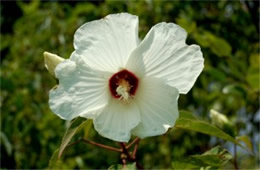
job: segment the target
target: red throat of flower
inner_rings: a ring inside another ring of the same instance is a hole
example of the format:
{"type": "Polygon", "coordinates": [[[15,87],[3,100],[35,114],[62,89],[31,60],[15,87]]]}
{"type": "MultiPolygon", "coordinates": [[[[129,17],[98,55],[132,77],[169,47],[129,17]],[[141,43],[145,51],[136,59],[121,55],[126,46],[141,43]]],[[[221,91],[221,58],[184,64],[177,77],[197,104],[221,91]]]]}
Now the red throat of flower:
{"type": "Polygon", "coordinates": [[[127,70],[121,70],[113,75],[110,79],[109,81],[109,85],[110,91],[113,97],[116,98],[120,99],[125,100],[129,99],[129,97],[133,97],[135,94],[138,87],[138,78],[132,73],[127,70]]]}

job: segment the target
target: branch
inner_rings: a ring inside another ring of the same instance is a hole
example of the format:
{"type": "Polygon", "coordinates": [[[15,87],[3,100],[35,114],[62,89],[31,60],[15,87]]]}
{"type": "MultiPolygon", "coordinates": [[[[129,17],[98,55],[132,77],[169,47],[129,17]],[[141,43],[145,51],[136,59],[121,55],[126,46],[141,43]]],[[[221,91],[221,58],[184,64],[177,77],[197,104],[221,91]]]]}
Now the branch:
{"type": "Polygon", "coordinates": [[[136,164],[137,169],[145,169],[137,162],[136,157],[137,147],[140,140],[139,137],[137,140],[137,137],[134,141],[127,146],[126,147],[125,143],[120,142],[120,143],[122,150],[122,155],[124,155],[127,157],[125,158],[126,157],[122,158],[121,157],[123,164],[125,160],[126,159],[131,162],[135,162],[136,164]],[[134,143],[136,144],[132,155],[129,154],[127,147],[131,147],[134,143]]]}
{"type": "Polygon", "coordinates": [[[102,148],[116,152],[122,152],[122,149],[117,148],[109,146],[102,144],[92,141],[86,139],[82,139],[83,142],[91,144],[102,148]]]}
{"type": "Polygon", "coordinates": [[[239,170],[237,159],[237,147],[235,143],[234,145],[234,162],[233,163],[236,170],[239,170]]]}
{"type": "Polygon", "coordinates": [[[134,148],[132,155],[133,158],[136,159],[136,154],[138,147],[138,146],[140,139],[138,140],[137,141],[134,148]]]}
{"type": "Polygon", "coordinates": [[[129,149],[133,144],[138,143],[139,143],[140,139],[141,138],[136,137],[130,144],[126,146],[126,149],[129,149]]]}
{"type": "Polygon", "coordinates": [[[78,140],[68,145],[67,145],[66,149],[67,148],[79,143],[80,142],[82,142],[94,145],[95,146],[97,146],[111,151],[118,152],[122,152],[122,149],[117,148],[109,146],[102,144],[92,141],[89,141],[91,140],[81,138],[81,139],[78,140]]]}
{"type": "Polygon", "coordinates": [[[109,146],[92,141],[91,141],[87,139],[82,138],[68,145],[67,146],[66,148],[70,147],[80,142],[82,142],[90,144],[112,151],[121,153],[121,157],[123,166],[124,167],[126,166],[126,162],[127,160],[131,162],[135,162],[138,169],[145,169],[137,162],[136,158],[136,154],[138,146],[140,140],[141,139],[137,137],[137,138],[132,141],[129,145],[124,144],[126,143],[120,142],[121,149],[109,146]],[[130,147],[134,145],[135,143],[135,146],[132,154],[129,153],[128,150],[130,147]]]}
{"type": "Polygon", "coordinates": [[[80,139],[76,141],[67,145],[66,148],[66,149],[76,144],[77,144],[83,140],[81,139],[80,139]]]}
{"type": "Polygon", "coordinates": [[[121,142],[120,143],[122,149],[122,153],[126,155],[128,160],[132,162],[135,162],[135,160],[129,153],[126,147],[125,143],[121,142]]]}

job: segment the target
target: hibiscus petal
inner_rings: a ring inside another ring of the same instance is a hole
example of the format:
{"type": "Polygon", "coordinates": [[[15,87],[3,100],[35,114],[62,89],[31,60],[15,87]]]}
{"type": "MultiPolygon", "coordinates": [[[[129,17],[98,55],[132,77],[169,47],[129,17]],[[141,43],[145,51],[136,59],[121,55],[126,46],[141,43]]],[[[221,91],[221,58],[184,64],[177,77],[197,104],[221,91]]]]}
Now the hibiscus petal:
{"type": "Polygon", "coordinates": [[[133,71],[133,72],[142,73],[148,76],[162,78],[166,80],[169,85],[174,87],[178,89],[180,93],[185,94],[189,91],[194,84],[197,78],[201,72],[204,66],[204,59],[203,59],[200,47],[196,45],[186,45],[185,41],[187,35],[186,31],[179,26],[175,24],[171,23],[159,23],[152,28],[137,48],[131,55],[127,64],[127,68],[133,71]]]}
{"type": "Polygon", "coordinates": [[[128,142],[131,136],[131,130],[135,127],[137,126],[140,121],[140,115],[138,107],[135,103],[134,101],[127,101],[127,104],[122,101],[115,99],[111,99],[109,104],[103,109],[99,115],[99,116],[94,119],[94,126],[98,133],[103,136],[112,140],[122,142],[128,142]]]}
{"type": "Polygon", "coordinates": [[[179,115],[177,102],[179,95],[178,90],[175,88],[165,84],[163,81],[157,78],[153,78],[147,77],[140,82],[140,84],[137,95],[135,96],[135,100],[140,109],[141,121],[139,125],[134,129],[133,128],[132,134],[142,138],[164,134],[171,127],[176,123],[175,122],[179,115]]]}
{"type": "Polygon", "coordinates": [[[81,26],[76,32],[74,36],[74,45],[76,53],[82,57],[86,64],[95,69],[112,72],[117,72],[120,68],[124,66],[129,57],[131,53],[137,46],[139,42],[138,35],[138,17],[130,14],[124,13],[116,14],[109,15],[102,19],[89,22],[81,26]]]}
{"type": "Polygon", "coordinates": [[[89,69],[85,66],[77,65],[74,61],[70,60],[65,60],[56,67],[55,72],[56,77],[59,79],[59,84],[57,88],[50,91],[49,96],[49,104],[52,111],[63,119],[70,120],[76,117],[80,116],[88,118],[92,118],[95,117],[95,111],[103,107],[108,103],[110,96],[107,83],[108,79],[99,72],[94,71],[89,69]]]}

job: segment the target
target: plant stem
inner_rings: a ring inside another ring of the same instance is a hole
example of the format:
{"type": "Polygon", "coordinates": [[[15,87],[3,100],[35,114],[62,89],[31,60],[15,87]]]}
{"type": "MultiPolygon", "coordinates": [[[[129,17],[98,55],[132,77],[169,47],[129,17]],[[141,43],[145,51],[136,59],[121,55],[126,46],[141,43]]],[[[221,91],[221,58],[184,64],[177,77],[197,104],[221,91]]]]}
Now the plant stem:
{"type": "Polygon", "coordinates": [[[135,161],[129,153],[126,147],[125,143],[121,142],[120,143],[122,149],[122,153],[124,153],[127,157],[128,160],[132,162],[135,161]]]}
{"type": "Polygon", "coordinates": [[[132,155],[132,156],[135,160],[136,157],[136,153],[138,148],[138,146],[140,139],[136,142],[132,155]]]}
{"type": "Polygon", "coordinates": [[[239,170],[237,159],[237,147],[235,143],[234,146],[234,163],[233,161],[235,169],[238,170],[239,170]]]}
{"type": "Polygon", "coordinates": [[[123,153],[121,153],[121,156],[120,154],[122,161],[123,167],[126,167],[126,160],[127,156],[123,153]]]}
{"type": "Polygon", "coordinates": [[[83,142],[91,144],[105,149],[117,152],[122,152],[122,149],[117,148],[109,146],[102,144],[92,141],[85,139],[81,139],[83,142]]]}
{"type": "Polygon", "coordinates": [[[140,139],[141,138],[136,137],[130,144],[126,146],[126,149],[129,149],[133,144],[138,143],[139,143],[140,139]]]}
{"type": "Polygon", "coordinates": [[[91,140],[81,138],[81,139],[78,140],[68,145],[67,145],[66,149],[67,148],[79,143],[80,142],[88,143],[93,145],[96,146],[109,150],[117,152],[122,152],[122,149],[117,148],[109,146],[102,144],[92,141],[89,141],[91,140]]]}
{"type": "Polygon", "coordinates": [[[138,169],[145,169],[137,162],[136,157],[136,155],[138,147],[139,141],[140,143],[140,138],[136,137],[129,145],[126,145],[126,143],[120,142],[121,149],[109,146],[102,144],[86,139],[82,138],[68,145],[67,145],[66,149],[67,148],[80,142],[82,142],[90,144],[112,151],[121,153],[121,158],[123,166],[124,167],[126,167],[126,161],[133,162],[135,162],[138,169]],[[128,150],[132,145],[135,145],[134,149],[131,155],[128,150]]]}
{"type": "Polygon", "coordinates": [[[81,143],[81,139],[80,139],[76,141],[67,145],[66,148],[68,148],[74,145],[79,143],[80,141],[81,143]]]}
{"type": "MultiPolygon", "coordinates": [[[[122,150],[122,154],[125,154],[127,160],[131,162],[135,162],[136,163],[136,167],[139,169],[145,169],[137,162],[136,158],[136,154],[138,146],[138,144],[140,140],[138,137],[138,139],[136,138],[133,142],[128,145],[128,147],[133,146],[131,145],[135,144],[135,146],[134,150],[132,154],[129,154],[127,147],[125,143],[121,142],[120,143],[122,150]]],[[[123,163],[123,158],[122,161],[123,163]]]]}

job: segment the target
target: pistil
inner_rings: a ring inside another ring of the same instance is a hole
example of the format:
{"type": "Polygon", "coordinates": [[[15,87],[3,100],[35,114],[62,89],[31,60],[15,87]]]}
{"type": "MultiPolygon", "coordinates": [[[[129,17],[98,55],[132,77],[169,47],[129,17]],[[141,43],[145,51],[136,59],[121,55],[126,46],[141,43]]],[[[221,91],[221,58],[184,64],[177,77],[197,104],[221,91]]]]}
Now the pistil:
{"type": "Polygon", "coordinates": [[[110,78],[109,82],[109,86],[112,96],[121,100],[123,100],[125,101],[129,99],[134,96],[138,86],[138,78],[132,73],[127,70],[123,70],[115,74],[110,78]]]}

